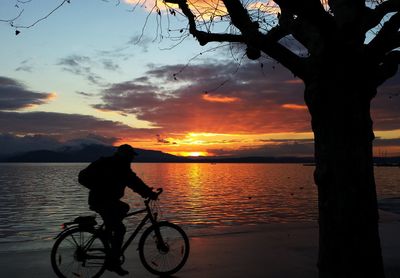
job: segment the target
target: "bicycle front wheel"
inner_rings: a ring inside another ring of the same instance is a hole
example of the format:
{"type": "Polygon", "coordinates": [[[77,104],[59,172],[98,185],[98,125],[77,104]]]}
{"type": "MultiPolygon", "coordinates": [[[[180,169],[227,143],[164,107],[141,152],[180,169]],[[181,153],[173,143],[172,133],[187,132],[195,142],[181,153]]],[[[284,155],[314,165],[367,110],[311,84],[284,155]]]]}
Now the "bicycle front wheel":
{"type": "Polygon", "coordinates": [[[189,240],[185,232],[177,225],[167,222],[161,222],[148,228],[143,234],[139,242],[139,253],[141,261],[145,268],[150,272],[157,275],[170,275],[180,270],[186,262],[189,254],[189,240]]]}
{"type": "Polygon", "coordinates": [[[77,227],[67,231],[56,240],[51,252],[51,263],[54,270],[58,277],[63,278],[73,277],[92,278],[96,278],[101,276],[105,270],[105,265],[107,250],[107,246],[102,238],[98,237],[91,231],[83,230],[77,227]]]}

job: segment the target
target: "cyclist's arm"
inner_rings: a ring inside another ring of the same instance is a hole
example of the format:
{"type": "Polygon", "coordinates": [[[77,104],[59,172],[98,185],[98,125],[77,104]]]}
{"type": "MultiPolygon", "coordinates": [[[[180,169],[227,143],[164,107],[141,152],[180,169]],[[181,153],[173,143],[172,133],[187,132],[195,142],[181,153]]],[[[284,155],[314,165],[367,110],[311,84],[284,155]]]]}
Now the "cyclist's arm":
{"type": "Polygon", "coordinates": [[[140,195],[144,198],[146,198],[152,196],[153,193],[152,188],[151,188],[144,183],[134,172],[131,172],[129,175],[128,183],[128,187],[140,195]]]}

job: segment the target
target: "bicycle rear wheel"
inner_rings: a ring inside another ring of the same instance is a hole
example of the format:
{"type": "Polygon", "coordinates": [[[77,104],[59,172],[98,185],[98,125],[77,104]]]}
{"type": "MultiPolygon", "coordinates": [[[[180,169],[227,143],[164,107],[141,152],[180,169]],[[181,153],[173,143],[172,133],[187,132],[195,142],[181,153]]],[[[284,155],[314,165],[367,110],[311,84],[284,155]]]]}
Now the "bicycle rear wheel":
{"type": "Polygon", "coordinates": [[[59,278],[75,277],[90,278],[88,277],[96,278],[101,276],[105,270],[106,255],[108,250],[107,246],[102,238],[98,237],[91,231],[83,230],[77,227],[67,231],[56,240],[51,252],[51,262],[53,269],[59,278]]]}
{"type": "Polygon", "coordinates": [[[185,232],[177,225],[167,222],[161,222],[156,225],[149,227],[142,235],[139,242],[139,253],[142,263],[147,270],[152,273],[158,275],[170,275],[180,270],[186,262],[189,254],[189,240],[185,232]]]}

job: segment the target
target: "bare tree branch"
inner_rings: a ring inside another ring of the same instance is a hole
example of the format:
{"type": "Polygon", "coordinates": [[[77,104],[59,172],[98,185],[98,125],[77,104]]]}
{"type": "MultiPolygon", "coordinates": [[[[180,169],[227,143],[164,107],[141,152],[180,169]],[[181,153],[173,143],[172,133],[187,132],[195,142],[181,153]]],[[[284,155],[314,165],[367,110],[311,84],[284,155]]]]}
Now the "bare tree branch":
{"type": "Polygon", "coordinates": [[[18,15],[13,18],[9,19],[0,19],[0,22],[4,22],[9,23],[12,25],[12,22],[19,18],[23,14],[24,10],[22,9],[19,13],[18,15]]]}
{"type": "Polygon", "coordinates": [[[398,46],[398,35],[399,37],[398,31],[400,27],[400,11],[391,17],[383,26],[376,36],[368,45],[368,49],[375,57],[378,61],[384,55],[398,46]]]}
{"type": "Polygon", "coordinates": [[[385,55],[383,61],[379,67],[378,70],[376,81],[377,86],[381,85],[383,83],[388,79],[392,77],[396,74],[398,70],[398,66],[400,63],[400,51],[391,51],[385,55]]]}
{"type": "Polygon", "coordinates": [[[267,39],[273,41],[278,41],[286,36],[290,34],[287,29],[284,28],[280,25],[278,25],[270,29],[266,35],[267,39]]]}
{"type": "Polygon", "coordinates": [[[337,40],[346,41],[347,46],[350,47],[357,46],[359,49],[365,41],[365,34],[359,26],[363,26],[364,21],[366,12],[365,0],[328,0],[328,3],[334,18],[335,26],[335,34],[337,40]]]}
{"type": "Polygon", "coordinates": [[[306,47],[310,54],[320,57],[319,56],[325,46],[325,41],[320,29],[316,27],[308,21],[304,20],[300,17],[296,18],[282,10],[282,14],[279,21],[280,25],[298,41],[304,46],[306,47]]]}
{"type": "Polygon", "coordinates": [[[247,10],[244,7],[240,0],[223,0],[223,2],[230,16],[233,25],[240,30],[240,31],[244,36],[249,37],[253,35],[258,35],[258,28],[259,26],[257,22],[252,22],[247,10]]]}
{"type": "Polygon", "coordinates": [[[304,20],[306,20],[315,27],[321,28],[325,28],[333,23],[332,17],[325,10],[320,0],[305,0],[301,1],[283,0],[274,0],[279,6],[283,12],[287,13],[293,16],[300,17],[304,20]]]}
{"type": "MultiPolygon", "coordinates": [[[[63,0],[63,1],[46,15],[44,17],[40,18],[31,24],[29,25],[16,25],[11,22],[12,26],[18,29],[26,28],[30,28],[34,26],[40,22],[46,19],[56,11],[60,8],[66,3],[70,3],[70,0],[63,0]]],[[[31,1],[22,1],[19,3],[26,3],[31,1]]]]}
{"type": "Polygon", "coordinates": [[[400,0],[390,0],[383,2],[376,7],[375,9],[371,9],[366,7],[367,10],[366,15],[364,26],[365,31],[367,31],[374,27],[378,25],[387,14],[394,12],[399,12],[400,10],[400,0]]]}
{"type": "Polygon", "coordinates": [[[304,63],[303,59],[299,57],[290,50],[280,44],[276,41],[272,40],[273,36],[270,36],[260,33],[258,29],[259,26],[257,22],[252,22],[250,17],[247,11],[239,0],[223,0],[226,7],[231,18],[233,25],[240,30],[245,39],[247,45],[259,50],[260,50],[279,62],[291,71],[297,76],[303,79],[306,78],[304,63]]]}
{"type": "Polygon", "coordinates": [[[239,35],[232,34],[210,33],[198,30],[196,24],[195,16],[194,15],[186,1],[180,0],[165,0],[166,3],[178,4],[180,9],[187,18],[189,22],[189,31],[199,42],[199,44],[203,46],[210,42],[245,42],[243,36],[239,35]]]}

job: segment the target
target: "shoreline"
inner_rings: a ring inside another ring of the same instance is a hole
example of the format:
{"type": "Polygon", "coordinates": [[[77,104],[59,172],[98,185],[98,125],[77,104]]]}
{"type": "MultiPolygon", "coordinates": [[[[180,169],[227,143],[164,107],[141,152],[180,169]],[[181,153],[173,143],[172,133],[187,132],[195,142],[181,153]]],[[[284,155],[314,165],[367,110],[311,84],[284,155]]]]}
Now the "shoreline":
{"type": "MultiPolygon", "coordinates": [[[[317,223],[281,223],[256,225],[250,229],[226,229],[218,234],[198,236],[190,236],[191,249],[189,259],[181,271],[177,273],[175,277],[188,277],[193,278],[202,277],[263,277],[284,278],[289,277],[310,278],[317,277],[317,271],[316,264],[318,248],[318,228],[317,223]]],[[[1,251],[0,264],[0,277],[9,277],[28,278],[35,277],[42,278],[55,277],[50,265],[50,249],[43,250],[1,251]]],[[[380,211],[381,218],[380,227],[382,250],[387,278],[394,278],[400,276],[400,227],[400,215],[384,211],[380,211]]],[[[140,262],[136,249],[137,238],[127,251],[125,267],[130,273],[129,277],[156,277],[146,271],[140,262]]],[[[102,277],[118,277],[115,273],[106,272],[102,277]]]]}
{"type": "MultiPolygon", "coordinates": [[[[273,227],[279,227],[282,225],[295,228],[301,226],[314,226],[318,229],[318,224],[317,220],[292,220],[288,221],[267,223],[242,223],[231,225],[204,227],[199,228],[195,227],[188,227],[182,226],[187,233],[189,237],[208,237],[252,233],[262,231],[265,229],[276,229],[273,227]]],[[[22,241],[8,241],[0,242],[0,254],[7,252],[18,252],[42,250],[49,249],[54,242],[54,239],[61,230],[61,229],[46,239],[29,239],[22,241]]],[[[385,222],[400,221],[400,197],[392,197],[378,200],[379,208],[380,222],[385,222]]]]}

